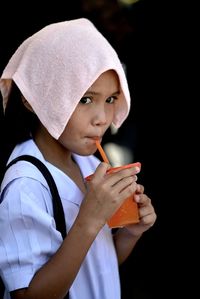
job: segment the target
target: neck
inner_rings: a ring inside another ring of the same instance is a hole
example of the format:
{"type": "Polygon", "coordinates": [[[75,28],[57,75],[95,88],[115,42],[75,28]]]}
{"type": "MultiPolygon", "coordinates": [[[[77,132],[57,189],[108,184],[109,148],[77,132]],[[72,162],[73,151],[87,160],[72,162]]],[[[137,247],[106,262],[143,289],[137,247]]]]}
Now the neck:
{"type": "Polygon", "coordinates": [[[85,187],[81,172],[80,171],[79,167],[73,159],[72,157],[72,153],[68,150],[57,140],[53,138],[43,126],[35,133],[34,138],[34,140],[45,159],[46,160],[58,168],[72,179],[84,194],[85,190],[85,187]]]}
{"type": "Polygon", "coordinates": [[[38,129],[34,136],[34,140],[44,157],[47,161],[61,169],[65,166],[70,164],[73,163],[71,152],[65,148],[63,146],[59,141],[53,138],[43,126],[41,126],[39,131],[38,129]]]}

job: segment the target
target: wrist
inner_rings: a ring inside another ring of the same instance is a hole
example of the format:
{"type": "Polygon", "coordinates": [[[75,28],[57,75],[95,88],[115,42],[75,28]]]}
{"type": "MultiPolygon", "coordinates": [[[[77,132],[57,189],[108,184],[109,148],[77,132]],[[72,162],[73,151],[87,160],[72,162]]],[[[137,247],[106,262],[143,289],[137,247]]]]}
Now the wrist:
{"type": "Polygon", "coordinates": [[[128,227],[122,227],[120,230],[122,234],[123,232],[124,236],[126,236],[128,238],[132,239],[136,239],[136,240],[140,238],[142,235],[142,233],[137,233],[135,232],[127,226],[128,227]]]}
{"type": "Polygon", "coordinates": [[[103,227],[105,223],[101,222],[103,221],[99,221],[96,219],[91,218],[93,217],[81,217],[81,215],[77,215],[79,216],[76,219],[75,224],[80,230],[81,231],[85,234],[85,233],[92,237],[96,237],[96,236],[102,228],[103,227]]]}

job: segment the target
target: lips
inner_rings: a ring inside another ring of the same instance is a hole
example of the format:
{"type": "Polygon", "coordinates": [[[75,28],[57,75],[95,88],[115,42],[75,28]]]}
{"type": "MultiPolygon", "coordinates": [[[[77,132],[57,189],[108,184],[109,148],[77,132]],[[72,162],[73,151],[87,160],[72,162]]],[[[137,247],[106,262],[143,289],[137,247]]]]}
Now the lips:
{"type": "Polygon", "coordinates": [[[86,136],[87,139],[91,141],[91,142],[95,144],[96,140],[97,141],[101,142],[102,141],[102,137],[100,136],[86,136]]]}
{"type": "Polygon", "coordinates": [[[102,140],[102,136],[93,135],[89,135],[85,137],[96,141],[97,140],[102,140]]]}
{"type": "Polygon", "coordinates": [[[100,141],[101,139],[101,137],[99,136],[95,136],[91,137],[91,138],[96,141],[100,141]]]}

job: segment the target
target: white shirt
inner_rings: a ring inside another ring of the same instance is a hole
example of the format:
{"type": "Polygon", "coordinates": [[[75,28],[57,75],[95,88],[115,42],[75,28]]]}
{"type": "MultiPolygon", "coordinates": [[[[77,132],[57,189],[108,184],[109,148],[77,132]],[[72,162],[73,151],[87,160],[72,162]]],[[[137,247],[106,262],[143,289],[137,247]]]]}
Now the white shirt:
{"type": "MultiPolygon", "coordinates": [[[[1,190],[0,219],[0,262],[1,274],[7,289],[4,299],[10,299],[9,291],[27,287],[32,279],[36,271],[45,264],[61,245],[62,239],[60,232],[56,230],[53,214],[51,194],[45,179],[38,169],[30,163],[25,161],[20,161],[8,169],[2,183],[1,190]]],[[[111,231],[106,224],[98,235],[90,248],[84,261],[70,290],[70,299],[120,299],[120,285],[117,259],[112,237],[111,231]]],[[[37,147],[33,140],[28,140],[15,148],[9,160],[10,161],[16,157],[23,154],[30,154],[40,159],[48,168],[51,172],[56,183],[62,202],[65,214],[65,218],[67,226],[67,230],[69,230],[78,214],[80,205],[83,199],[83,194],[76,184],[65,174],[60,170],[46,161],[37,147]]],[[[94,156],[81,157],[83,156],[73,155],[81,170],[83,178],[93,173],[100,161],[94,156]]]]}

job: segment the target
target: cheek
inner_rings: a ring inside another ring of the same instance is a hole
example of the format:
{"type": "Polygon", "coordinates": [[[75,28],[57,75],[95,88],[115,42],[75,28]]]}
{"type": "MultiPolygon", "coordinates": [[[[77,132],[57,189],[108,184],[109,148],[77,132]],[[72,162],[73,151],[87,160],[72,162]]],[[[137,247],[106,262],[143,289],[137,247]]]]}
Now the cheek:
{"type": "Polygon", "coordinates": [[[66,127],[63,133],[63,137],[66,139],[71,140],[71,137],[73,140],[73,136],[74,138],[76,134],[77,136],[77,129],[75,125],[75,127],[70,125],[66,127]]]}
{"type": "Polygon", "coordinates": [[[77,143],[78,138],[77,135],[77,130],[72,127],[68,126],[67,126],[63,132],[59,139],[60,143],[67,149],[71,151],[75,150],[74,149],[74,145],[78,144],[77,143]]]}
{"type": "Polygon", "coordinates": [[[68,123],[67,127],[71,130],[77,131],[78,130],[83,126],[84,126],[85,121],[86,123],[87,116],[88,114],[86,110],[86,112],[78,106],[75,110],[70,119],[68,123]]]}
{"type": "Polygon", "coordinates": [[[114,112],[115,110],[114,105],[109,105],[109,108],[106,109],[106,115],[107,121],[108,123],[112,123],[114,116],[114,112]]]}
{"type": "Polygon", "coordinates": [[[66,139],[66,138],[74,140],[73,139],[77,136],[79,136],[84,129],[85,125],[85,122],[83,118],[81,117],[78,118],[72,117],[68,123],[63,133],[63,137],[66,139]]]}

